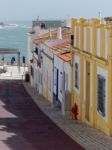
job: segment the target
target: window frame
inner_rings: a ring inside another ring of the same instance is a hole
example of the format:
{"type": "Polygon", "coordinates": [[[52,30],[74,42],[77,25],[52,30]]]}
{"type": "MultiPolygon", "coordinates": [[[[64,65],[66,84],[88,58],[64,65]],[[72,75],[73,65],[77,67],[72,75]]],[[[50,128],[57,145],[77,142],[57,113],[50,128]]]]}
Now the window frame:
{"type": "Polygon", "coordinates": [[[103,75],[99,74],[97,74],[97,110],[103,118],[106,117],[106,79],[103,75]],[[101,82],[104,82],[100,84],[103,84],[99,86],[99,82],[103,81],[101,82]],[[102,93],[102,95],[99,95],[99,92],[101,94],[102,93]],[[104,102],[101,102],[101,98],[103,101],[104,102]],[[104,106],[99,106],[102,105],[104,106]],[[102,88],[102,91],[101,90],[102,88]]]}

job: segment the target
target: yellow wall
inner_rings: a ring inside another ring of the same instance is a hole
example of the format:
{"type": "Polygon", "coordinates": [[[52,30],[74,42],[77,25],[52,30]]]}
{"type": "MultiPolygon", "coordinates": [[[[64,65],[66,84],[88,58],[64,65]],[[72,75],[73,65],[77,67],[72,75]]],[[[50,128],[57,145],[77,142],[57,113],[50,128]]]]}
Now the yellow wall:
{"type": "Polygon", "coordinates": [[[111,85],[112,77],[112,59],[111,61],[112,53],[112,25],[110,24],[100,24],[100,21],[97,19],[92,19],[88,21],[89,20],[83,19],[78,20],[76,19],[72,19],[72,32],[75,36],[76,40],[76,46],[72,45],[71,52],[72,56],[72,60],[71,71],[73,73],[72,78],[71,85],[74,86],[74,80],[75,76],[74,72],[75,66],[75,61],[74,59],[77,55],[80,59],[80,92],[77,92],[74,87],[70,88],[72,89],[72,105],[76,102],[78,106],[79,110],[79,112],[78,119],[79,119],[95,128],[99,129],[104,132],[108,135],[112,135],[112,115],[111,117],[112,111],[112,83],[111,85]],[[99,67],[103,70],[107,72],[107,100],[106,98],[107,106],[107,113],[106,118],[102,117],[100,113],[97,110],[97,68],[100,68],[99,67]],[[84,50],[84,43],[85,39],[84,32],[84,28],[86,28],[86,50],[84,50]],[[87,71],[89,67],[89,63],[90,65],[90,83],[89,80],[89,71],[87,71]],[[99,33],[98,35],[98,31],[99,29],[99,33]]]}

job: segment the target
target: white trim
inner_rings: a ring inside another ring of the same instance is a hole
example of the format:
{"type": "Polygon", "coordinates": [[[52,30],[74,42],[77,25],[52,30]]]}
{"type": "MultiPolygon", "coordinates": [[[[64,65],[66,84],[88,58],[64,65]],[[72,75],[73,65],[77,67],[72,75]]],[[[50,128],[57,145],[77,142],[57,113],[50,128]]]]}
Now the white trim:
{"type": "Polygon", "coordinates": [[[106,60],[108,56],[109,47],[108,43],[109,37],[108,29],[105,29],[105,56],[106,60]]]}
{"type": "Polygon", "coordinates": [[[101,37],[100,32],[101,34],[100,29],[97,29],[97,56],[101,57],[99,56],[101,56],[100,52],[101,54],[100,50],[101,51],[100,43],[101,37]]]}
{"type": "Polygon", "coordinates": [[[83,86],[84,89],[84,102],[86,102],[86,60],[84,60],[84,77],[83,75],[84,87],[83,86]]]}
{"type": "Polygon", "coordinates": [[[93,67],[91,61],[90,63],[90,107],[94,106],[93,105],[93,97],[92,93],[93,87],[92,82],[93,76],[92,69],[93,67]]]}
{"type": "Polygon", "coordinates": [[[80,25],[78,28],[78,38],[79,36],[78,41],[78,47],[80,50],[80,25]]]}
{"type": "Polygon", "coordinates": [[[91,26],[90,28],[90,51],[92,54],[92,30],[93,30],[91,26]]]}
{"type": "Polygon", "coordinates": [[[74,30],[74,47],[78,46],[77,45],[76,42],[77,44],[77,31],[76,33],[77,29],[75,25],[74,30]]]}
{"type": "Polygon", "coordinates": [[[87,29],[88,28],[84,27],[84,51],[87,51],[86,38],[87,40],[87,29]]]}

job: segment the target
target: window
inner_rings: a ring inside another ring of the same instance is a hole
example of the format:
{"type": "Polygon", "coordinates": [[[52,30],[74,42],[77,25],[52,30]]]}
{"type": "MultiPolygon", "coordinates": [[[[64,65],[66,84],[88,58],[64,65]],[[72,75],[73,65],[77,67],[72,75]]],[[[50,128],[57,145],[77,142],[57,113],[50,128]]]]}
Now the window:
{"type": "Polygon", "coordinates": [[[79,88],[79,64],[77,63],[75,63],[75,86],[78,90],[79,88]]]}
{"type": "Polygon", "coordinates": [[[105,111],[106,104],[105,103],[105,97],[106,93],[105,95],[106,91],[105,88],[106,90],[106,79],[101,75],[97,75],[97,87],[98,85],[97,90],[97,109],[100,114],[101,114],[104,118],[106,114],[105,111]]]}

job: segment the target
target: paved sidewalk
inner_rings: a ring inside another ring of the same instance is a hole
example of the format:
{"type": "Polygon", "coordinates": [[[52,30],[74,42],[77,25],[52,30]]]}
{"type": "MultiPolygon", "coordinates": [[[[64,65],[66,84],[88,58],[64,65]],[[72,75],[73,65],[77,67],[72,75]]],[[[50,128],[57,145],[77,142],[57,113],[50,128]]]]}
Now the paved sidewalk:
{"type": "Polygon", "coordinates": [[[35,89],[31,87],[29,83],[24,83],[24,85],[29,94],[30,94],[36,103],[41,109],[44,113],[48,115],[48,117],[54,121],[59,127],[76,141],[86,149],[89,150],[112,150],[112,137],[107,136],[103,133],[98,130],[95,129],[90,127],[83,123],[79,121],[70,120],[65,118],[57,108],[53,108],[53,107],[43,96],[39,95],[35,89]]]}
{"type": "Polygon", "coordinates": [[[20,80],[24,79],[25,72],[29,71],[28,70],[28,67],[20,66],[21,67],[11,65],[8,65],[4,66],[0,66],[0,69],[4,69],[7,71],[3,73],[0,73],[0,79],[7,80],[20,80]]]}

